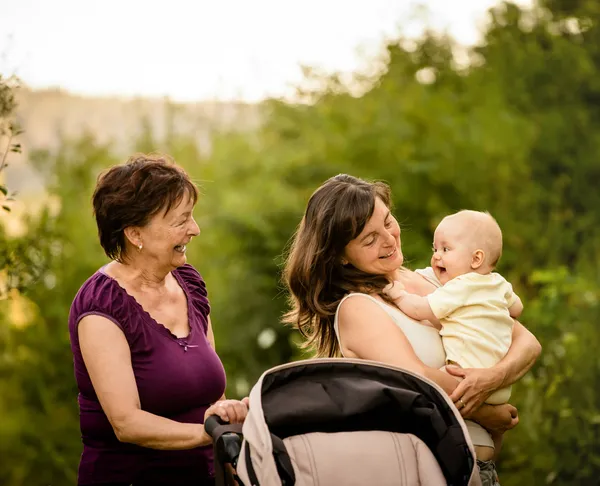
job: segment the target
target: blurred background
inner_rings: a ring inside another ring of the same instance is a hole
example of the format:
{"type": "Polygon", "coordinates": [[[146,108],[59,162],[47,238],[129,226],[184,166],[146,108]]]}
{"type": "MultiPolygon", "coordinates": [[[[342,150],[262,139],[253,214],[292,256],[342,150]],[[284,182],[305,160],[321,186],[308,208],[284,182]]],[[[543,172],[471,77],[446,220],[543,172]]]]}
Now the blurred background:
{"type": "Polygon", "coordinates": [[[97,239],[90,199],[97,174],[138,150],[170,153],[203,188],[195,214],[203,232],[188,249],[188,258],[207,280],[217,347],[228,373],[228,396],[243,397],[263,370],[302,357],[297,334],[279,323],[288,304],[279,278],[284,252],[310,194],[322,181],[340,172],[391,183],[396,214],[403,228],[403,250],[412,269],[428,264],[433,229],[443,215],[462,208],[490,210],[504,230],[505,252],[498,270],[512,282],[526,304],[522,320],[542,342],[544,353],[532,371],[514,387],[513,398],[522,418],[518,427],[507,434],[499,466],[502,485],[598,485],[600,474],[600,305],[600,4],[595,0],[524,0],[514,4],[480,0],[430,0],[415,4],[393,0],[230,0],[190,2],[0,0],[0,114],[3,130],[0,153],[0,484],[10,486],[74,485],[81,448],[75,387],[67,328],[69,306],[80,285],[106,261],[97,239]]]}

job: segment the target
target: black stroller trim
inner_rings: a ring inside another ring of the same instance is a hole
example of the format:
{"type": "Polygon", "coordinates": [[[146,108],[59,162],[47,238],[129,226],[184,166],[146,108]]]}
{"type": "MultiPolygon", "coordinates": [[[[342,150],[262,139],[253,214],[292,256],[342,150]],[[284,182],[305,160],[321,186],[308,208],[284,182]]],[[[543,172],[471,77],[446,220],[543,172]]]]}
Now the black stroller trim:
{"type": "Polygon", "coordinates": [[[475,462],[461,426],[447,400],[436,387],[409,372],[367,362],[361,363],[338,360],[313,360],[304,364],[300,362],[295,366],[283,366],[264,375],[261,389],[263,413],[271,433],[282,439],[292,436],[314,432],[333,432],[367,430],[378,430],[413,434],[425,442],[436,458],[449,485],[464,485],[468,484],[475,462]]]}
{"type": "MultiPolygon", "coordinates": [[[[229,424],[221,420],[218,415],[211,415],[205,422],[205,430],[213,440],[213,448],[215,456],[214,468],[216,485],[228,485],[227,475],[224,469],[224,464],[229,463],[235,469],[240,454],[243,435],[241,424],[229,424]]],[[[295,475],[291,461],[285,445],[281,439],[271,433],[271,438],[273,445],[273,455],[283,486],[291,486],[295,484],[295,475]]],[[[250,459],[250,452],[247,447],[245,453],[248,466],[248,473],[252,486],[260,486],[250,459]]],[[[240,483],[239,478],[233,477],[240,483]]]]}
{"type": "MultiPolygon", "coordinates": [[[[271,434],[271,438],[273,446],[273,454],[279,476],[282,482],[282,486],[293,486],[296,479],[292,463],[284,443],[281,439],[273,434],[271,434]]],[[[250,453],[250,449],[246,446],[245,451],[245,455],[248,475],[251,481],[251,486],[259,486],[259,482],[253,467],[250,453]]]]}

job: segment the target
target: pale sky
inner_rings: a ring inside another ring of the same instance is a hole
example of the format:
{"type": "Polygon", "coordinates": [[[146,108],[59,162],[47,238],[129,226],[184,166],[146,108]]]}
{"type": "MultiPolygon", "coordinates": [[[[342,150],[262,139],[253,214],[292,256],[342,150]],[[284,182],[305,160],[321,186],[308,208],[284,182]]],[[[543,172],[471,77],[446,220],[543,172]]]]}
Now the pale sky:
{"type": "MultiPolygon", "coordinates": [[[[0,74],[15,73],[33,88],[59,87],[83,95],[168,96],[177,101],[191,101],[213,98],[255,101],[270,95],[276,96],[288,94],[290,87],[301,79],[300,64],[346,72],[360,69],[361,62],[360,50],[368,55],[378,52],[384,39],[399,33],[399,24],[406,34],[417,35],[422,24],[410,16],[415,2],[403,0],[98,0],[0,0],[0,74]]],[[[471,44],[478,40],[478,28],[485,19],[485,10],[497,2],[493,0],[424,0],[418,3],[430,9],[429,26],[447,30],[462,44],[471,44]]],[[[529,4],[531,0],[522,0],[516,3],[529,4]]]]}

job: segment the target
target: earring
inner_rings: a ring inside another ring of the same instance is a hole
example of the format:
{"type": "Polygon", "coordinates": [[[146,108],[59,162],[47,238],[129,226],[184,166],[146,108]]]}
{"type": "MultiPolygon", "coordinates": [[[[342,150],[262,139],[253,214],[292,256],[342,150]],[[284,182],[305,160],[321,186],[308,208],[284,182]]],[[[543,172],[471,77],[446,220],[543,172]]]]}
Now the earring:
{"type": "Polygon", "coordinates": [[[138,246],[138,251],[141,251],[143,247],[144,246],[140,243],[138,246]]]}

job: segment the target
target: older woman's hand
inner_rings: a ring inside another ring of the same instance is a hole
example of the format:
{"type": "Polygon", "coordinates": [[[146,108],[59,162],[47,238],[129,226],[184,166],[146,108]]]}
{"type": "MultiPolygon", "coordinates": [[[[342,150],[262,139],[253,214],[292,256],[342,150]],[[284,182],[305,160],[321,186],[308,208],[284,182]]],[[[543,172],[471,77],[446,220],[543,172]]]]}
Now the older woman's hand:
{"type": "Polygon", "coordinates": [[[233,423],[243,423],[248,412],[248,399],[246,396],[242,401],[236,400],[221,400],[216,402],[207,409],[204,416],[205,420],[212,415],[218,415],[224,422],[233,423]]]}
{"type": "MultiPolygon", "coordinates": [[[[220,400],[211,405],[206,411],[204,416],[204,420],[206,423],[207,418],[213,415],[220,417],[225,422],[233,424],[236,423],[243,423],[247,415],[248,411],[249,399],[247,397],[240,401],[236,400],[220,400]]],[[[207,445],[212,443],[212,438],[202,426],[202,444],[207,445]]]]}
{"type": "Polygon", "coordinates": [[[452,393],[450,397],[460,411],[463,417],[467,417],[475,410],[480,407],[491,394],[502,386],[503,376],[494,368],[461,368],[457,366],[448,365],[445,370],[451,375],[463,378],[463,379],[452,393]]]}

